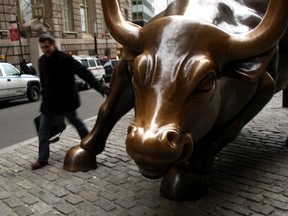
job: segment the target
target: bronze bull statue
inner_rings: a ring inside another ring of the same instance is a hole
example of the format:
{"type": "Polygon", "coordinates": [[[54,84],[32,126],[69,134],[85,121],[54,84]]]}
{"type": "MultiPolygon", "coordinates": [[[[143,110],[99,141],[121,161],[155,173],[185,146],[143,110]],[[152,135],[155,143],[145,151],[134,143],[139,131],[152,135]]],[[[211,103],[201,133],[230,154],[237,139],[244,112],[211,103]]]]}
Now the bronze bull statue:
{"type": "Polygon", "coordinates": [[[94,128],[81,142],[80,146],[76,146],[70,149],[65,157],[64,168],[70,171],[88,171],[97,167],[96,156],[104,150],[106,140],[113,127],[120,118],[134,107],[136,120],[129,126],[126,142],[127,152],[135,162],[143,175],[149,178],[158,178],[163,177],[160,190],[164,197],[174,200],[183,200],[199,198],[205,191],[205,176],[211,169],[214,158],[220,150],[237,137],[241,130],[268,102],[276,92],[286,87],[288,83],[288,44],[287,40],[288,0],[280,0],[263,1],[257,0],[176,0],[164,11],[142,28],[123,19],[117,0],[102,0],[104,16],[111,35],[124,46],[124,55],[114,72],[111,82],[111,94],[102,105],[94,128]]]}

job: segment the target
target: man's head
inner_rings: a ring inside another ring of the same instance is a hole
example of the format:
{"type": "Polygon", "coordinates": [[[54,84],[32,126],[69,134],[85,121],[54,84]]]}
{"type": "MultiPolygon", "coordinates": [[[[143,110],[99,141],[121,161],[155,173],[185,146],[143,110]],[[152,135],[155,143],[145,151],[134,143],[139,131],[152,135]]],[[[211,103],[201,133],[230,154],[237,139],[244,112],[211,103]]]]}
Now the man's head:
{"type": "Polygon", "coordinates": [[[48,57],[52,55],[56,48],[55,39],[50,35],[48,34],[44,34],[40,36],[39,39],[40,46],[44,54],[44,55],[48,56],[48,57]]]}

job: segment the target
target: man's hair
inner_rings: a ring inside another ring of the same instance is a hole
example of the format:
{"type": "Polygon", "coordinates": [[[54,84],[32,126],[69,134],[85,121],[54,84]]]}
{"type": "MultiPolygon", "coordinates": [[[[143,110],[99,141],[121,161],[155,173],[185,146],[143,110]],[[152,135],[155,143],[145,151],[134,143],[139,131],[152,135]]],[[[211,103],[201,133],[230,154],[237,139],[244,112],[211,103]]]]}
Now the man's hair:
{"type": "Polygon", "coordinates": [[[49,34],[42,34],[39,38],[39,42],[41,43],[45,43],[43,42],[47,41],[51,44],[55,43],[55,39],[49,34]]]}

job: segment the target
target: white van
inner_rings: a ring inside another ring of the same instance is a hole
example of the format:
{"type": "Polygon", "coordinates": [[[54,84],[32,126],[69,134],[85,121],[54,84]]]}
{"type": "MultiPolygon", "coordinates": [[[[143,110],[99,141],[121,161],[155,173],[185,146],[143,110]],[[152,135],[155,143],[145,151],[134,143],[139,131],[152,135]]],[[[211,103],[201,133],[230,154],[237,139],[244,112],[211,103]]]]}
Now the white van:
{"type": "Polygon", "coordinates": [[[40,98],[40,81],[39,77],[31,75],[28,75],[21,72],[15,67],[11,64],[7,63],[0,63],[0,101],[4,102],[2,101],[8,102],[11,100],[23,98],[28,98],[30,102],[38,101],[40,98]]]}
{"type": "MultiPolygon", "coordinates": [[[[72,56],[78,61],[89,70],[91,71],[94,76],[97,80],[102,82],[105,83],[105,70],[101,64],[101,63],[96,57],[90,56],[72,56]]],[[[84,88],[89,89],[90,87],[88,83],[87,83],[78,76],[76,74],[75,77],[77,83],[80,88],[84,88]]]]}

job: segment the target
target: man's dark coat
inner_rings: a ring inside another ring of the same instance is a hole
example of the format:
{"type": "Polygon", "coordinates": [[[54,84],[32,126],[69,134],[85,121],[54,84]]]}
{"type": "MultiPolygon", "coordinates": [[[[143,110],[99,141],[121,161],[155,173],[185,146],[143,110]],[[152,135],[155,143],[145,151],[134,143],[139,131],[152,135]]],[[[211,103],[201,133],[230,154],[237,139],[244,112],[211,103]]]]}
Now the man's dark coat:
{"type": "Polygon", "coordinates": [[[76,74],[81,78],[90,84],[90,86],[95,88],[96,90],[100,88],[101,84],[95,79],[92,73],[88,70],[80,63],[71,56],[63,52],[56,49],[54,53],[49,57],[42,55],[39,60],[39,64],[40,78],[42,89],[42,98],[43,100],[40,109],[40,111],[47,115],[57,114],[63,114],[77,109],[80,105],[80,100],[77,87],[75,80],[74,74],[76,74]]]}

